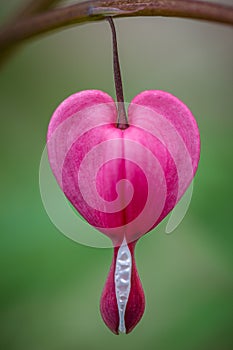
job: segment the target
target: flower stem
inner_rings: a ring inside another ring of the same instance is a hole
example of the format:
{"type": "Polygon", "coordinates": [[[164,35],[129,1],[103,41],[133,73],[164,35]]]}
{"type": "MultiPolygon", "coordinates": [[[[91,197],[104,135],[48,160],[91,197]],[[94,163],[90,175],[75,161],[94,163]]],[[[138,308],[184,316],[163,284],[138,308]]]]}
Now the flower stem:
{"type": "Polygon", "coordinates": [[[116,31],[114,23],[112,18],[110,17],[106,17],[106,18],[110,25],[112,33],[113,53],[113,59],[114,77],[116,93],[117,103],[118,114],[117,127],[123,130],[127,128],[129,126],[126,114],[124,102],[123,86],[122,83],[121,72],[119,60],[117,41],[116,31]]]}
{"type": "MultiPolygon", "coordinates": [[[[26,19],[38,14],[45,12],[61,0],[31,0],[25,4],[9,19],[1,30],[0,33],[2,32],[4,37],[4,32],[7,34],[11,29],[14,25],[14,24],[23,19],[26,19]]],[[[3,64],[15,51],[21,42],[19,41],[5,50],[2,51],[0,55],[0,64],[3,64]]]]}
{"type": "Polygon", "coordinates": [[[129,0],[94,0],[90,1],[79,2],[75,5],[67,6],[48,11],[25,18],[14,21],[7,29],[3,26],[0,30],[0,61],[3,54],[18,43],[30,38],[40,35],[40,34],[50,32],[56,29],[87,22],[104,20],[109,13],[117,17],[150,16],[159,16],[178,17],[203,20],[225,24],[233,26],[233,6],[229,6],[221,4],[211,3],[206,1],[186,0],[178,0],[174,1],[168,0],[139,0],[135,1],[129,0]]]}

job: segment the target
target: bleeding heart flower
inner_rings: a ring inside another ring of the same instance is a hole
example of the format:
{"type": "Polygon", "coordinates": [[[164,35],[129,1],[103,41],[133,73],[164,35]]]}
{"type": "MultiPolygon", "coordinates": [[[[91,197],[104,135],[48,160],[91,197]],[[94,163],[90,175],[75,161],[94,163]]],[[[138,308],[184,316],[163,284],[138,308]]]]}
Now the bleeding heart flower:
{"type": "Polygon", "coordinates": [[[145,304],[144,294],[135,264],[134,253],[135,244],[140,237],[154,228],[174,207],[184,193],[192,180],[198,165],[200,150],[200,140],[197,124],[189,109],[179,100],[167,92],[159,91],[144,91],[134,98],[128,108],[128,125],[124,130],[117,128],[116,120],[119,108],[112,98],[104,92],[93,90],[88,90],[71,95],[57,108],[50,121],[48,132],[47,143],[50,165],[59,185],[68,199],[79,213],[92,225],[111,239],[114,246],[114,257],[101,299],[100,308],[103,319],[109,328],[115,333],[122,332],[129,333],[135,326],[143,315],[145,304]]]}
{"type": "Polygon", "coordinates": [[[117,103],[106,93],[94,90],[79,92],[69,97],[57,108],[50,121],[47,138],[47,145],[50,164],[59,185],[66,196],[78,212],[93,226],[111,239],[114,247],[114,257],[101,299],[100,308],[104,322],[115,333],[130,333],[143,315],[145,304],[144,294],[135,264],[134,251],[137,240],[143,235],[153,229],[174,207],[184,193],[192,180],[198,165],[200,150],[200,140],[197,124],[189,109],[179,100],[170,94],[162,91],[145,91],[136,96],[128,107],[128,121],[126,116],[117,47],[116,33],[112,19],[108,18],[112,30],[113,42],[114,72],[117,99],[117,103]]]}

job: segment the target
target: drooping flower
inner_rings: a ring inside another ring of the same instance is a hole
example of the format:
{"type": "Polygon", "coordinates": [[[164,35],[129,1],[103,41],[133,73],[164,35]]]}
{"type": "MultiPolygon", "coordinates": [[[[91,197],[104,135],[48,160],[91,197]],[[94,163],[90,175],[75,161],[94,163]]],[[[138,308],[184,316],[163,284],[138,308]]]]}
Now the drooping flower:
{"type": "Polygon", "coordinates": [[[75,208],[89,223],[111,239],[114,247],[114,257],[101,299],[100,308],[103,320],[114,333],[128,333],[136,326],[143,314],[145,305],[144,294],[135,264],[134,249],[139,238],[159,224],[174,207],[186,190],[193,178],[197,169],[200,153],[200,139],[197,124],[191,112],[185,104],[169,93],[155,90],[142,92],[133,99],[128,108],[128,125],[124,128],[118,128],[116,121],[120,108],[109,95],[101,91],[88,90],[74,94],[61,103],[52,116],[48,130],[47,143],[50,165],[59,185],[66,196],[75,208]]]}

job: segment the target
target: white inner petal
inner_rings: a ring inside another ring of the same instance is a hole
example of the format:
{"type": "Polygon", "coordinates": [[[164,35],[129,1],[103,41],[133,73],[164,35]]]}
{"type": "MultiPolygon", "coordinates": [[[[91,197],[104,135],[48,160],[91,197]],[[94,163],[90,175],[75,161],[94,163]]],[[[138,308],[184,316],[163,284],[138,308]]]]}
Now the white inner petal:
{"type": "Polygon", "coordinates": [[[119,314],[119,325],[118,329],[120,333],[126,333],[125,323],[125,319],[124,319],[126,307],[128,301],[131,285],[132,258],[131,254],[126,241],[125,237],[118,251],[116,262],[115,275],[115,290],[118,308],[119,314]]]}

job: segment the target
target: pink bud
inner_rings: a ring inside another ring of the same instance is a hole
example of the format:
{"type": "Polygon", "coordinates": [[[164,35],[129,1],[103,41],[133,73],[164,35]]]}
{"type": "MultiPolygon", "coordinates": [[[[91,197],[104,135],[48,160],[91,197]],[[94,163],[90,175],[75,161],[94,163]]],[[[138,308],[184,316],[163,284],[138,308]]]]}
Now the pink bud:
{"type": "Polygon", "coordinates": [[[135,264],[134,253],[135,244],[140,237],[155,227],[174,207],[186,190],[195,175],[200,155],[200,140],[197,124],[189,109],[179,100],[170,94],[162,91],[145,91],[136,96],[128,107],[128,117],[129,127],[124,130],[116,128],[117,114],[117,105],[110,96],[101,91],[87,90],[68,97],[54,112],[49,125],[47,142],[50,165],[59,185],[69,200],[79,213],[92,225],[111,239],[114,246],[114,257],[101,299],[100,310],[105,323],[115,333],[128,333],[136,326],[143,314],[145,305],[144,294],[135,264]]]}

